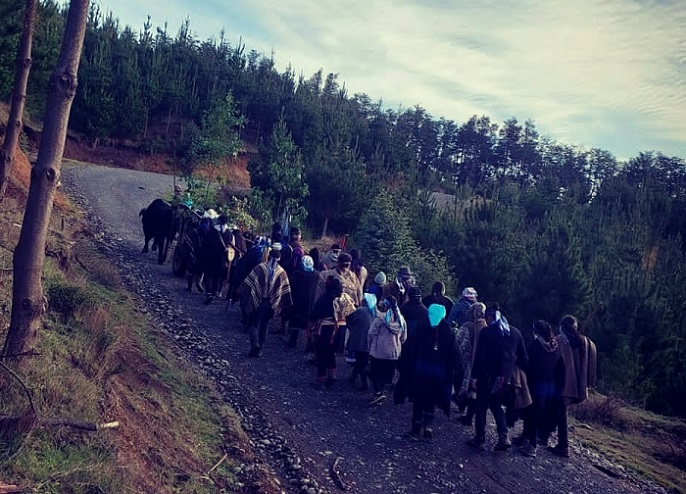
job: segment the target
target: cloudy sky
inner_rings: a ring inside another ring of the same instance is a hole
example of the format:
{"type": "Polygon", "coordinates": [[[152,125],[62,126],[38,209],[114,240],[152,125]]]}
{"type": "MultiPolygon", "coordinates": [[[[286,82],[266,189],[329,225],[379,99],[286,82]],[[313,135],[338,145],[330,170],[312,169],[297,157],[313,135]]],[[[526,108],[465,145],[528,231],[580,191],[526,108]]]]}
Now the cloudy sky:
{"type": "Polygon", "coordinates": [[[486,115],[499,122],[511,117],[533,120],[540,132],[566,144],[607,149],[620,159],[636,156],[641,151],[655,150],[671,156],[686,157],[686,3],[682,0],[483,0],[478,2],[457,0],[336,0],[100,0],[101,9],[112,11],[122,24],[139,30],[149,14],[154,27],[168,24],[170,34],[175,34],[184,19],[190,18],[192,31],[201,39],[218,38],[222,28],[232,45],[242,39],[247,51],[253,49],[266,54],[273,53],[280,72],[289,66],[308,77],[321,68],[326,73],[337,73],[351,95],[362,91],[391,109],[421,105],[435,118],[444,117],[461,124],[474,114],[486,115]]]}

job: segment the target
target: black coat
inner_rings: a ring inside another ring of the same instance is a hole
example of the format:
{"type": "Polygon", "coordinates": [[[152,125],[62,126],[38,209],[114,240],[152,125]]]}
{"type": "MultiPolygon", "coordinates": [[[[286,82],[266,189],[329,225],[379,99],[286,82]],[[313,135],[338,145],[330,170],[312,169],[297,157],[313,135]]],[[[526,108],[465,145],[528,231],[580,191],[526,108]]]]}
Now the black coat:
{"type": "Polygon", "coordinates": [[[346,321],[349,333],[347,344],[347,350],[353,352],[368,352],[368,333],[374,318],[370,310],[364,305],[357,309],[345,319],[346,321]]]}
{"type": "Polygon", "coordinates": [[[432,328],[427,315],[426,321],[418,326],[416,333],[404,343],[398,366],[401,375],[394,391],[394,398],[396,403],[403,403],[406,397],[412,400],[419,389],[425,390],[429,389],[434,393],[437,407],[449,416],[452,393],[452,382],[454,370],[459,360],[459,352],[455,335],[444,319],[437,326],[432,328]]]}
{"type": "Polygon", "coordinates": [[[527,347],[527,352],[529,360],[526,368],[525,368],[528,386],[533,399],[560,396],[565,382],[565,368],[560,349],[559,347],[552,348],[550,344],[537,340],[533,340],[527,347]]]}
{"type": "Polygon", "coordinates": [[[446,314],[450,316],[454,303],[451,298],[441,295],[432,294],[423,298],[422,302],[427,309],[430,305],[435,304],[443,305],[446,309],[446,314]]]}
{"type": "Polygon", "coordinates": [[[202,238],[200,252],[200,262],[202,266],[202,271],[208,276],[220,276],[225,268],[227,262],[226,245],[220,232],[212,227],[202,238]]]}
{"type": "Polygon", "coordinates": [[[491,384],[497,378],[501,377],[508,381],[512,376],[515,364],[524,370],[528,363],[528,357],[521,333],[516,327],[510,326],[510,334],[501,334],[498,324],[494,322],[481,331],[476,353],[474,357],[474,366],[472,372],[472,378],[491,384]]]}
{"type": "Polygon", "coordinates": [[[428,322],[428,309],[423,305],[421,301],[409,301],[400,307],[400,312],[405,319],[407,324],[407,335],[408,341],[415,334],[419,326],[428,322]]]}
{"type": "Polygon", "coordinates": [[[314,297],[315,291],[319,277],[318,273],[314,271],[309,272],[302,269],[298,269],[289,275],[289,279],[293,304],[288,310],[289,323],[291,327],[302,329],[306,327],[314,302],[314,297]]]}

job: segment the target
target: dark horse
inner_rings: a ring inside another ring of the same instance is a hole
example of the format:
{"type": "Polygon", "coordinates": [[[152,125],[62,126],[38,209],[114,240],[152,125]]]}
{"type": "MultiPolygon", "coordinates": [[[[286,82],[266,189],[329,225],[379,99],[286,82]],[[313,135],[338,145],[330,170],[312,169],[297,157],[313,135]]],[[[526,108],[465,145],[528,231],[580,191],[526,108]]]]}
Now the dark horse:
{"type": "Polygon", "coordinates": [[[166,260],[169,247],[176,233],[176,215],[172,205],[161,199],[155,199],[148,207],[141,210],[139,216],[141,217],[145,239],[144,246],[142,252],[147,254],[149,241],[153,239],[153,251],[157,246],[158,254],[158,264],[163,264],[166,260]]]}

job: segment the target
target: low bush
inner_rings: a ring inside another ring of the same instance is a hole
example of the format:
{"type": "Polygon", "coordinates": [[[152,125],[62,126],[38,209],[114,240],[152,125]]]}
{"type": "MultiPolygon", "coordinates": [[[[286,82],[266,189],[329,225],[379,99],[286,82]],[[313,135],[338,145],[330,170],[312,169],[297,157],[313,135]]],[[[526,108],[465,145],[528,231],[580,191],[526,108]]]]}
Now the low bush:
{"type": "Polygon", "coordinates": [[[64,322],[68,321],[74,317],[78,311],[91,308],[95,306],[97,302],[97,297],[86,287],[82,285],[66,281],[52,280],[46,287],[49,309],[61,315],[64,322]]]}

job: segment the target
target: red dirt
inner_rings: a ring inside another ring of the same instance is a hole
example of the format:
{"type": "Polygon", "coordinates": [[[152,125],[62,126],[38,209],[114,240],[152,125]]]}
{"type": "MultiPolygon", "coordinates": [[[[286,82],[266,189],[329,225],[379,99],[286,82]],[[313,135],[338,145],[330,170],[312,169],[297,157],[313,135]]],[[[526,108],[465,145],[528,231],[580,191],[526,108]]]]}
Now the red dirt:
{"type": "MultiPolygon", "coordinates": [[[[115,167],[167,174],[179,174],[178,170],[173,166],[173,160],[171,156],[161,153],[151,154],[142,152],[130,144],[112,142],[107,145],[101,145],[95,148],[73,133],[69,133],[65,143],[64,158],[78,161],[115,167]]],[[[214,179],[221,178],[238,188],[250,188],[250,178],[247,167],[251,152],[245,152],[234,158],[226,158],[216,169],[209,165],[198,168],[197,173],[207,178],[210,177],[214,179]]]]}

